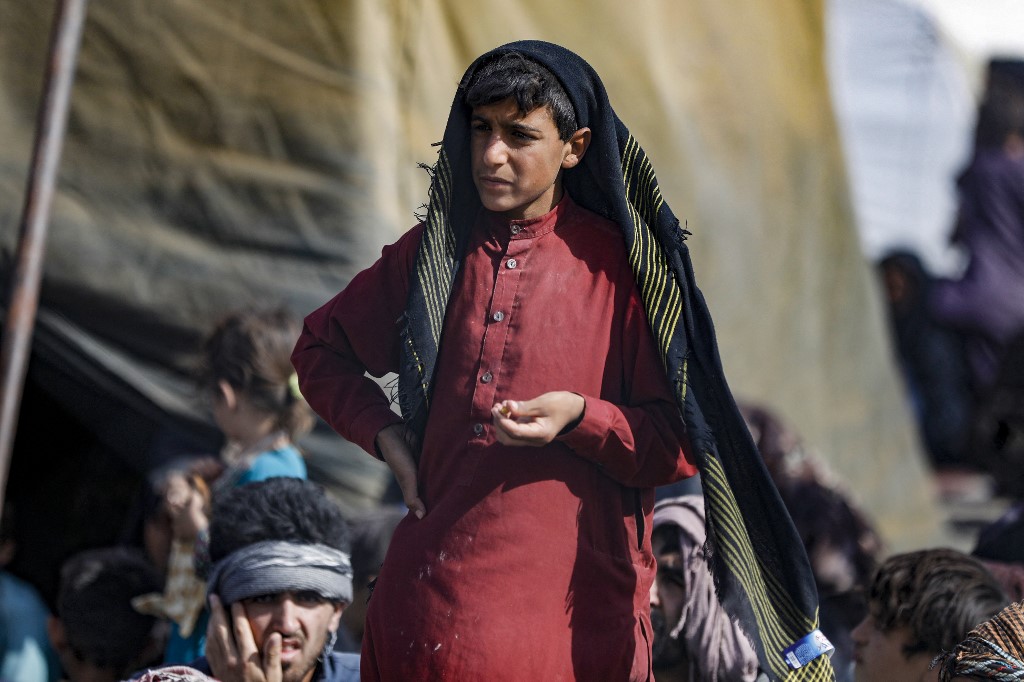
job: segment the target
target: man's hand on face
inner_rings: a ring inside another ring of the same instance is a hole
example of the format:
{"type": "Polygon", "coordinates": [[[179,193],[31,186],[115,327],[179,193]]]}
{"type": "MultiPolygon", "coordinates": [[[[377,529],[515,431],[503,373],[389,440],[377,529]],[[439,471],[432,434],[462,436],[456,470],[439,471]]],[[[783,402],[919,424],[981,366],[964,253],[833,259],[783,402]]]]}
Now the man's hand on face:
{"type": "Polygon", "coordinates": [[[231,605],[230,620],[217,595],[210,595],[211,616],[207,630],[206,656],[214,676],[222,682],[281,682],[283,676],[281,662],[282,639],[280,633],[273,633],[267,639],[265,650],[261,657],[243,606],[239,601],[231,605]]]}
{"type": "Polygon", "coordinates": [[[581,419],[585,408],[585,399],[578,394],[566,391],[556,391],[546,393],[527,401],[505,400],[493,406],[491,412],[497,440],[504,445],[539,447],[551,442],[568,426],[573,425],[581,419]]]}
{"type": "Polygon", "coordinates": [[[405,425],[399,423],[386,427],[379,432],[376,438],[376,445],[381,455],[395,476],[402,491],[405,505],[421,520],[426,514],[426,508],[418,494],[417,466],[414,454],[419,446],[415,433],[405,425]]]}

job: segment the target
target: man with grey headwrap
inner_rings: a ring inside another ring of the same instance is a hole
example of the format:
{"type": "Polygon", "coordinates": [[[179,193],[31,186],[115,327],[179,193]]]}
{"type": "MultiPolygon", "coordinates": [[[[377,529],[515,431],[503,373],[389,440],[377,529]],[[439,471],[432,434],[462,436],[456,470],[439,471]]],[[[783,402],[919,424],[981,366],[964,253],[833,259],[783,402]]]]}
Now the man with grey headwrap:
{"type": "Polygon", "coordinates": [[[651,588],[651,616],[654,638],[652,651],[654,671],[659,682],[724,681],[749,682],[759,680],[756,655],[752,646],[739,627],[725,612],[715,595],[713,580],[705,556],[705,514],[703,497],[698,494],[665,499],[655,505],[653,519],[652,548],[658,567],[656,579],[651,588]]]}
{"type": "Polygon", "coordinates": [[[211,611],[206,643],[206,656],[191,665],[223,682],[347,682],[359,679],[359,656],[333,652],[342,610],[352,599],[352,571],[348,551],[348,526],[336,504],[315,484],[295,478],[275,478],[232,489],[215,502],[211,521],[207,589],[211,611]]]}

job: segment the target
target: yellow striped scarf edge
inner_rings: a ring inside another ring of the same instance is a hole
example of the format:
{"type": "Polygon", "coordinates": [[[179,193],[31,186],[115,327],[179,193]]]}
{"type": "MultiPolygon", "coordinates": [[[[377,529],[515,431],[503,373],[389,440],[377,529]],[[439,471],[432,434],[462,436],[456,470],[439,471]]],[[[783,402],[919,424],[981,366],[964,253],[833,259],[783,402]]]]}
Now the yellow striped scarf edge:
{"type": "Polygon", "coordinates": [[[655,222],[663,202],[649,161],[633,138],[629,136],[622,157],[623,177],[627,197],[631,196],[634,186],[639,182],[644,182],[644,187],[636,196],[643,197],[643,213],[631,202],[627,202],[634,228],[632,241],[629,245],[629,260],[634,271],[639,278],[638,286],[664,361],[666,361],[671,341],[682,310],[681,301],[681,292],[668,266],[665,256],[649,226],[655,222]]]}
{"type": "Polygon", "coordinates": [[[816,679],[812,677],[804,677],[820,666],[811,664],[795,671],[789,670],[781,656],[783,650],[817,627],[817,617],[811,622],[797,609],[788,595],[772,574],[765,568],[754,552],[735,498],[727,482],[719,461],[707,453],[704,458],[704,471],[705,491],[715,502],[714,508],[719,512],[712,521],[716,532],[716,551],[720,552],[725,563],[736,576],[747,595],[757,622],[761,639],[775,674],[784,679],[816,679]]]}
{"type": "Polygon", "coordinates": [[[453,280],[453,270],[455,242],[449,217],[451,194],[451,171],[446,152],[442,149],[434,169],[426,224],[421,242],[420,255],[417,261],[417,277],[424,295],[434,348],[439,345],[445,311],[453,280]]]}
{"type": "MultiPolygon", "coordinates": [[[[834,679],[829,665],[819,658],[798,670],[791,670],[784,663],[780,652],[817,627],[817,617],[811,622],[801,613],[775,578],[763,565],[755,554],[734,496],[718,461],[708,454],[705,459],[712,483],[709,493],[723,513],[717,521],[719,547],[727,566],[736,576],[750,601],[763,645],[769,654],[774,674],[785,680],[814,682],[834,679]]],[[[629,246],[629,262],[640,279],[638,285],[665,363],[682,309],[681,293],[650,225],[655,224],[663,201],[651,164],[631,135],[623,149],[622,166],[628,206],[634,229],[632,242],[629,246]]],[[[684,380],[679,388],[681,403],[685,402],[687,362],[683,361],[684,380]]]]}

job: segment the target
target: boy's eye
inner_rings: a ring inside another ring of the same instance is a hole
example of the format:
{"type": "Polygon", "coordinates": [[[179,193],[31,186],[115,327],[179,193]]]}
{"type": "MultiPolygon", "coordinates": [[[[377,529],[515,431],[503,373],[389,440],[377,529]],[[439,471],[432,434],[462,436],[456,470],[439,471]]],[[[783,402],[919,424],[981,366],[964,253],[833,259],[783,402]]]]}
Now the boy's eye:
{"type": "Polygon", "coordinates": [[[268,594],[264,595],[260,595],[242,600],[247,603],[264,604],[273,602],[276,599],[277,595],[273,594],[268,594]]]}

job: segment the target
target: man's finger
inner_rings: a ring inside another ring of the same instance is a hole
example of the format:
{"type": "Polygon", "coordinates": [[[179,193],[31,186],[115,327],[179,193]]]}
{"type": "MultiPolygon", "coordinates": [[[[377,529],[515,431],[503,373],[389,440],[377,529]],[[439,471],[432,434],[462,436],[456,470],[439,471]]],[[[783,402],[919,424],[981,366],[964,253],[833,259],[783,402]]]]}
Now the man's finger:
{"type": "Polygon", "coordinates": [[[236,666],[238,661],[233,639],[222,604],[216,595],[210,595],[209,602],[211,614],[207,629],[207,635],[206,654],[214,675],[219,678],[223,677],[226,671],[236,666]]]}
{"type": "Polygon", "coordinates": [[[243,661],[259,661],[259,654],[250,625],[243,606],[241,602],[235,602],[231,607],[234,637],[238,650],[238,656],[243,661]]]}
{"type": "Polygon", "coordinates": [[[265,647],[263,663],[263,668],[267,682],[280,682],[283,675],[281,663],[282,638],[281,634],[275,632],[269,636],[265,647]]]}

